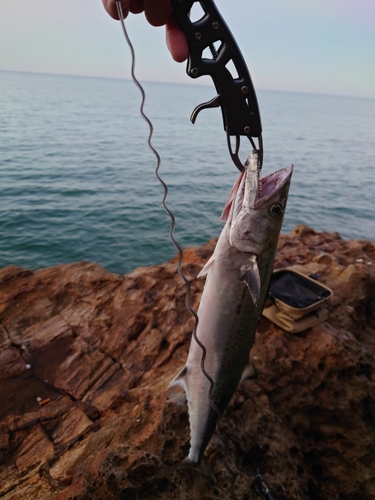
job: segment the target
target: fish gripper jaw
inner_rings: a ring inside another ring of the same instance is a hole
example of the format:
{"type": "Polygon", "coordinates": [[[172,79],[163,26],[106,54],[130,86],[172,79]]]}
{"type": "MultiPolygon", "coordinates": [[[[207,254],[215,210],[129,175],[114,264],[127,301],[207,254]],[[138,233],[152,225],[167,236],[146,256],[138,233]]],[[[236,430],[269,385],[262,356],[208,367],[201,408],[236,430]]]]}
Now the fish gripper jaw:
{"type": "Polygon", "coordinates": [[[228,138],[228,145],[230,156],[239,170],[245,169],[238,156],[240,136],[247,136],[255,150],[253,138],[258,138],[260,155],[262,159],[263,153],[261,136],[262,128],[260,114],[255,90],[247,66],[239,48],[233,36],[217,8],[213,0],[172,0],[175,18],[187,38],[189,49],[189,55],[186,72],[192,79],[208,74],[212,79],[218,95],[209,102],[198,105],[192,113],[192,119],[193,123],[201,110],[213,107],[221,107],[224,128],[228,138]],[[190,19],[189,14],[195,2],[200,4],[204,14],[200,19],[194,22],[190,19]],[[234,149],[230,146],[230,137],[235,137],[236,145],[234,149]],[[211,51],[212,58],[203,56],[207,48],[211,51]],[[231,68],[235,68],[236,75],[232,74],[231,68]]]}

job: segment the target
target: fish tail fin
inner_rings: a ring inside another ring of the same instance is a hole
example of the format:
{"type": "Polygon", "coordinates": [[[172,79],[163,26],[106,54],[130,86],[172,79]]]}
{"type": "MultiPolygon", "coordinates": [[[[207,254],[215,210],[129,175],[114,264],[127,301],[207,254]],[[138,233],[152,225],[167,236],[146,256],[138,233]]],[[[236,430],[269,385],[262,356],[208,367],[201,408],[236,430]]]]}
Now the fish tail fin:
{"type": "Polygon", "coordinates": [[[216,485],[216,480],[213,474],[204,458],[203,458],[198,462],[191,460],[188,455],[186,458],[170,467],[172,471],[181,468],[190,468],[198,472],[209,481],[212,485],[216,485]]]}

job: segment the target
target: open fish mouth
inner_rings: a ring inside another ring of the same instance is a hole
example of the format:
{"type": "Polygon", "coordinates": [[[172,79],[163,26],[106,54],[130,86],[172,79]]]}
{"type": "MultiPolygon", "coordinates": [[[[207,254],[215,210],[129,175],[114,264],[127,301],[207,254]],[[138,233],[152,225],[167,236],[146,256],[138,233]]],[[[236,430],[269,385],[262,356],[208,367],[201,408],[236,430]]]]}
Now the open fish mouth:
{"type": "Polygon", "coordinates": [[[259,180],[256,197],[255,206],[257,209],[262,203],[266,202],[278,194],[290,181],[291,176],[293,172],[293,164],[291,166],[281,169],[266,176],[260,179],[259,180]]]}
{"type": "MultiPolygon", "coordinates": [[[[293,170],[293,166],[286,167],[270,174],[260,179],[260,167],[257,151],[252,151],[246,163],[246,168],[239,180],[235,201],[228,218],[230,224],[230,228],[228,236],[230,245],[239,251],[259,256],[273,245],[274,234],[279,234],[287,199],[289,186],[293,170]]],[[[230,197],[233,201],[234,196],[230,197]]]]}
{"type": "Polygon", "coordinates": [[[293,166],[286,167],[270,174],[260,179],[260,168],[257,151],[253,151],[250,155],[246,163],[246,168],[239,176],[232,189],[225,207],[221,216],[221,220],[225,222],[227,220],[231,223],[235,220],[243,208],[251,210],[260,209],[285,188],[290,181],[293,170],[293,166]]]}
{"type": "Polygon", "coordinates": [[[242,209],[260,209],[273,198],[283,191],[290,181],[293,170],[293,166],[286,167],[270,174],[260,179],[260,166],[257,152],[253,151],[250,155],[246,163],[247,167],[243,174],[239,184],[233,216],[234,220],[242,209]]]}

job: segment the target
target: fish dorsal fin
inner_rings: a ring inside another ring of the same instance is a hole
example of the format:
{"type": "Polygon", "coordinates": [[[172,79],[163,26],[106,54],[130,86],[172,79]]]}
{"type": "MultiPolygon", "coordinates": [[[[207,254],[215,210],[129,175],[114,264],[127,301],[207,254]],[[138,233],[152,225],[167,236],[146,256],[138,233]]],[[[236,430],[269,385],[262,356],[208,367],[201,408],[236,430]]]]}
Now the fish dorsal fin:
{"type": "Polygon", "coordinates": [[[211,269],[215,261],[215,254],[213,254],[204,266],[200,272],[197,277],[198,278],[205,276],[211,269]]]}
{"type": "Polygon", "coordinates": [[[255,369],[250,360],[249,360],[242,374],[241,378],[240,383],[244,381],[245,380],[250,379],[255,380],[253,379],[257,378],[257,373],[255,369]]]}
{"type": "Polygon", "coordinates": [[[186,392],[187,392],[186,381],[187,372],[187,368],[185,365],[180,372],[173,379],[168,386],[168,388],[179,386],[186,392]]]}
{"type": "Polygon", "coordinates": [[[249,262],[240,269],[243,271],[243,280],[246,284],[250,292],[250,294],[255,306],[257,306],[259,301],[260,295],[261,283],[258,265],[257,261],[255,256],[252,256],[249,262]]]}

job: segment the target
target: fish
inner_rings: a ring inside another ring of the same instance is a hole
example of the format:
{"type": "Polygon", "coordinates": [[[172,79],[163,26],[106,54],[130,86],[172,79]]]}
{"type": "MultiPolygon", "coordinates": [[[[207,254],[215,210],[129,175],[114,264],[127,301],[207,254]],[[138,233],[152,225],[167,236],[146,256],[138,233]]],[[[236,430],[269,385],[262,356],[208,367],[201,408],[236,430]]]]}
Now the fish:
{"type": "Polygon", "coordinates": [[[188,455],[180,464],[197,470],[209,479],[214,479],[204,459],[204,452],[216,428],[217,423],[223,414],[238,385],[245,379],[255,377],[256,373],[249,359],[249,354],[255,338],[256,329],[267,298],[279,234],[281,229],[293,169],[293,165],[273,173],[261,179],[259,155],[255,149],[250,154],[241,173],[233,187],[221,218],[225,223],[212,256],[197,277],[207,276],[198,311],[198,321],[196,335],[205,348],[204,369],[212,380],[212,384],[201,369],[202,351],[193,334],[186,364],[168,386],[182,386],[187,398],[190,427],[190,450],[188,455]]]}

